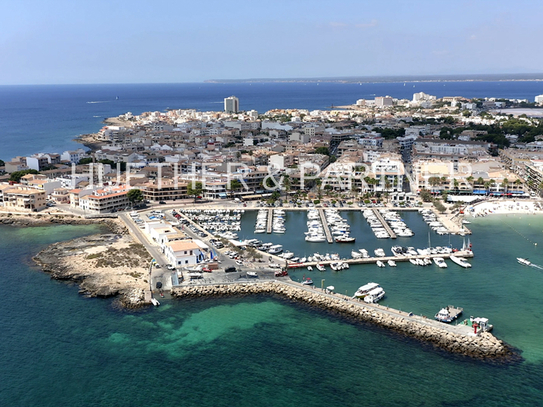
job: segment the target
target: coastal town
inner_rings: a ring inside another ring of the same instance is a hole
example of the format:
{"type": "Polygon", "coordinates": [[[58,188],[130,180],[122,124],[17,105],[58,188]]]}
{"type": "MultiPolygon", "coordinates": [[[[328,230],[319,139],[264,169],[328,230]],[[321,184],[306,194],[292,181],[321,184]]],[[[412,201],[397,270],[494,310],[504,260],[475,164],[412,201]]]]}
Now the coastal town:
{"type": "MultiPolygon", "coordinates": [[[[226,97],[222,113],[172,109],[165,112],[128,113],[106,120],[104,127],[94,134],[83,135],[78,139],[86,148],[58,153],[42,152],[0,163],[0,222],[5,224],[78,223],[107,223],[112,234],[46,249],[35,261],[57,278],[81,281],[81,293],[93,296],[121,295],[123,306],[159,305],[163,296],[195,296],[222,293],[273,292],[310,303],[323,300],[322,306],[374,321],[376,311],[382,324],[424,339],[429,332],[413,331],[411,323],[432,330],[431,341],[448,350],[481,357],[511,354],[507,347],[485,331],[465,325],[447,325],[377,305],[385,290],[352,297],[335,293],[333,286],[316,287],[310,277],[301,282],[290,281],[289,269],[341,270],[357,264],[395,267],[397,262],[447,267],[446,259],[466,269],[473,254],[469,243],[460,248],[434,247],[419,248],[392,246],[392,253],[352,249],[349,255],[311,253],[310,257],[292,252],[282,245],[238,237],[245,211],[257,212],[254,234],[285,234],[285,211],[307,212],[306,242],[355,243],[348,223],[340,216],[343,211],[361,212],[377,239],[395,239],[414,235],[396,211],[418,211],[435,234],[470,236],[468,216],[482,216],[494,212],[543,212],[539,199],[543,190],[543,108],[543,94],[532,103],[526,100],[439,98],[420,92],[410,100],[399,100],[386,96],[320,111],[278,109],[266,112],[242,111],[237,97],[226,97]],[[484,339],[467,349],[457,343],[466,336],[484,339]],[[123,253],[133,253],[132,259],[123,258],[123,253]]],[[[475,326],[486,327],[484,317],[475,326]]]]}

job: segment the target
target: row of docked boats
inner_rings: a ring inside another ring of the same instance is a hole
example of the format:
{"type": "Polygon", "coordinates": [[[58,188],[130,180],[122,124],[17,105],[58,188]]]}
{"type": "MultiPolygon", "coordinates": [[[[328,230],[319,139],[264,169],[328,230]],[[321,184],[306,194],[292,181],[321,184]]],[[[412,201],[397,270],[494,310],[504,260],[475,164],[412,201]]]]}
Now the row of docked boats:
{"type": "Polygon", "coordinates": [[[392,230],[398,237],[410,237],[414,236],[414,232],[410,229],[400,216],[398,212],[390,210],[384,208],[380,208],[379,212],[388,225],[392,230]]]}
{"type": "Polygon", "coordinates": [[[317,209],[310,209],[307,213],[307,226],[308,230],[305,234],[305,241],[314,243],[327,241],[322,223],[320,217],[320,215],[317,209]]]}
{"type": "Polygon", "coordinates": [[[325,218],[331,233],[336,243],[351,243],[355,242],[355,237],[350,236],[350,226],[347,222],[347,220],[342,217],[337,209],[329,208],[324,211],[325,218]]]}
{"type": "Polygon", "coordinates": [[[440,235],[448,234],[450,233],[449,229],[444,226],[442,222],[439,221],[436,214],[430,209],[425,209],[421,208],[418,212],[422,214],[423,219],[433,231],[440,235]]]}
{"type": "Polygon", "coordinates": [[[277,234],[283,234],[286,232],[285,223],[286,218],[286,214],[284,210],[279,208],[275,208],[277,209],[273,209],[272,226],[272,233],[277,234]]]}
{"type": "MultiPolygon", "coordinates": [[[[389,267],[396,267],[397,265],[395,261],[391,259],[389,259],[388,261],[387,259],[386,265],[387,263],[389,267]]],[[[380,260],[377,260],[376,263],[377,266],[381,268],[383,268],[386,266],[384,262],[380,260]]]]}
{"type": "Polygon", "coordinates": [[[268,215],[268,210],[266,209],[258,209],[256,220],[254,232],[256,234],[266,233],[267,229],[268,215]]]}
{"type": "Polygon", "coordinates": [[[385,239],[391,237],[381,222],[375,214],[371,209],[366,209],[362,211],[364,217],[368,223],[374,234],[378,239],[385,239]]]}
{"type": "Polygon", "coordinates": [[[197,224],[208,232],[217,235],[224,232],[237,232],[241,230],[241,218],[245,210],[236,209],[232,210],[224,209],[207,209],[203,210],[195,209],[181,209],[180,212],[186,217],[197,224]]]}

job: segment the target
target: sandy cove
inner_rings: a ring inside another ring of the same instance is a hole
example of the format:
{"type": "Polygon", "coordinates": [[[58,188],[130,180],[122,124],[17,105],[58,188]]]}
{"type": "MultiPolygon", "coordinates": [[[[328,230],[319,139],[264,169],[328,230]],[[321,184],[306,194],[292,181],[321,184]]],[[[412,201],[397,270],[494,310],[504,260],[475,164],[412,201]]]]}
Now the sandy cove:
{"type": "Polygon", "coordinates": [[[491,200],[487,201],[481,202],[472,206],[467,206],[465,213],[474,217],[485,216],[491,214],[543,214],[543,204],[538,201],[514,200],[491,200]]]}

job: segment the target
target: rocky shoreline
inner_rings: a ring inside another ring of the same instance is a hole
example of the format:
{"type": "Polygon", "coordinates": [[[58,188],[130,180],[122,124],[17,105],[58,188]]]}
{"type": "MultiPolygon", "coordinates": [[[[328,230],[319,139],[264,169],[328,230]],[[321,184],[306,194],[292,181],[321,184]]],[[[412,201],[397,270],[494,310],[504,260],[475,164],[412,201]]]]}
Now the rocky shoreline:
{"type": "Polygon", "coordinates": [[[129,235],[106,234],[100,234],[78,238],[65,242],[59,242],[51,245],[36,255],[33,259],[43,271],[48,273],[56,280],[75,282],[79,287],[82,295],[101,298],[118,297],[120,305],[125,308],[133,309],[148,305],[144,301],[144,292],[149,286],[147,278],[147,270],[150,258],[143,246],[135,243],[129,235]]]}
{"type": "Polygon", "coordinates": [[[0,213],[0,225],[5,225],[17,227],[36,227],[56,225],[88,225],[95,224],[107,227],[108,232],[74,239],[69,241],[54,243],[32,258],[40,268],[57,280],[73,282],[79,286],[81,294],[90,297],[118,297],[119,305],[124,308],[134,309],[149,305],[144,300],[144,291],[150,287],[147,278],[150,255],[141,244],[135,242],[129,234],[125,224],[117,219],[113,218],[99,218],[89,219],[74,215],[58,214],[20,214],[0,213]]]}
{"type": "Polygon", "coordinates": [[[80,216],[69,214],[54,213],[44,214],[39,213],[17,214],[2,212],[0,212],[0,225],[7,225],[17,227],[35,227],[55,225],[84,225],[97,224],[106,226],[112,233],[121,234],[127,234],[128,232],[125,225],[114,218],[84,218],[80,216]]]}
{"type": "Polygon", "coordinates": [[[241,284],[231,284],[175,287],[172,291],[172,296],[178,298],[213,296],[251,295],[258,294],[278,295],[289,300],[298,301],[320,309],[335,312],[359,321],[368,322],[433,345],[450,353],[459,354],[473,358],[506,361],[512,361],[519,358],[518,354],[508,345],[487,332],[475,336],[458,334],[448,330],[422,324],[406,316],[392,316],[373,307],[348,301],[344,299],[325,296],[318,292],[313,292],[306,290],[277,281],[272,282],[241,284]]]}

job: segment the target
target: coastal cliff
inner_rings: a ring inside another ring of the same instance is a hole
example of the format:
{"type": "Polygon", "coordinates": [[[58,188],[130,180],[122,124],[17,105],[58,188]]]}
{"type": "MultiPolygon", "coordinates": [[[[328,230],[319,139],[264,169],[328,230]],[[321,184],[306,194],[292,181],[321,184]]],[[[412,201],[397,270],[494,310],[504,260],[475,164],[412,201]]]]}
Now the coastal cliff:
{"type": "Polygon", "coordinates": [[[172,291],[172,296],[180,298],[191,297],[244,295],[265,294],[278,295],[289,300],[302,302],[314,307],[341,314],[359,321],[368,322],[419,340],[430,343],[437,347],[449,352],[482,359],[509,360],[517,359],[518,355],[504,342],[487,332],[476,335],[464,335],[452,332],[448,329],[419,323],[408,315],[402,316],[394,316],[382,309],[361,303],[354,303],[343,298],[323,294],[316,291],[306,290],[277,281],[259,283],[243,284],[232,284],[176,287],[172,291]]]}

